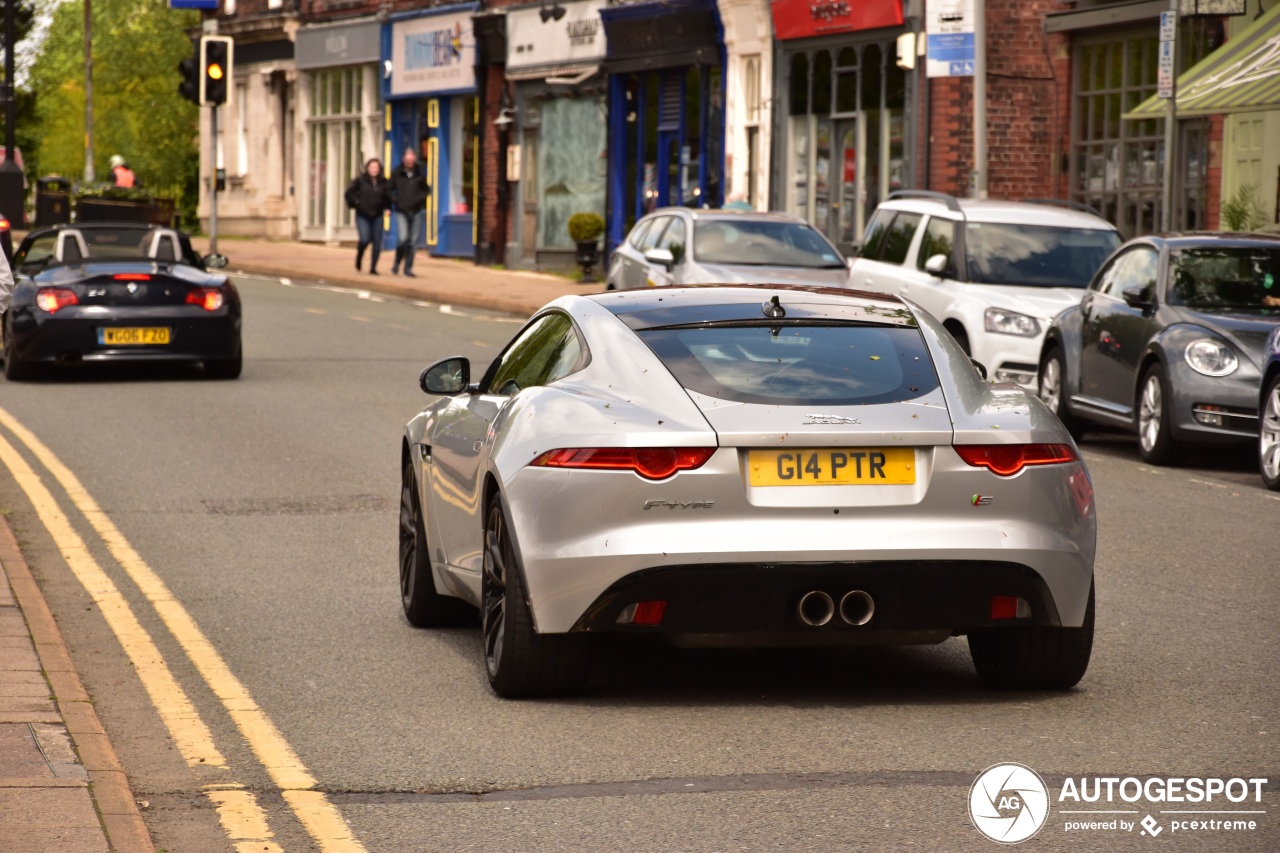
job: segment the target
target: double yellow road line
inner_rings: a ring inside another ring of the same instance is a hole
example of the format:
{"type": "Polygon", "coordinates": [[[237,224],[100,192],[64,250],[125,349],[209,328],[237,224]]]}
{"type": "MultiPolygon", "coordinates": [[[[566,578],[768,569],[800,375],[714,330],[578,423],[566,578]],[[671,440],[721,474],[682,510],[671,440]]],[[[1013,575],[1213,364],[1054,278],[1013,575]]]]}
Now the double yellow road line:
{"type": "MultiPolygon", "coordinates": [[[[222,705],[304,829],[323,853],[361,853],[365,850],[294,751],[186,610],[90,495],[78,479],[33,433],[0,407],[0,423],[42,465],[65,492],[70,504],[99,536],[113,558],[152,607],[222,705]]],[[[0,459],[23,490],[74,574],[98,607],[134,667],[152,703],[186,762],[193,767],[229,768],[208,727],[173,674],[158,647],[110,576],[102,569],[46,484],[9,440],[0,433],[0,459]]],[[[225,832],[240,853],[282,853],[256,795],[232,778],[228,782],[204,786],[205,795],[213,802],[225,832]]]]}

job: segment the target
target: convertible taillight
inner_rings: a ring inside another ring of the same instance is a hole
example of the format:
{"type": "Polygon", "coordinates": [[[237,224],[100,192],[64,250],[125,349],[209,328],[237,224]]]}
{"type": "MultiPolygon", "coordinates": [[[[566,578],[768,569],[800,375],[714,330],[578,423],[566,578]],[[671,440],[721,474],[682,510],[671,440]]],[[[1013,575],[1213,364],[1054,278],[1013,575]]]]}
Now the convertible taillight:
{"type": "Polygon", "coordinates": [[[193,288],[188,292],[185,300],[187,304],[200,305],[205,311],[216,311],[224,304],[224,296],[222,290],[215,288],[193,288]]]}
{"type": "Polygon", "coordinates": [[[571,448],[548,451],[535,458],[529,465],[539,467],[614,470],[630,470],[647,479],[656,480],[666,479],[679,471],[699,468],[714,454],[716,447],[704,448],[571,448]]]}
{"type": "Polygon", "coordinates": [[[1025,467],[1066,463],[1079,460],[1077,454],[1069,444],[1008,444],[1004,445],[965,445],[953,447],[960,458],[970,466],[986,468],[998,476],[1012,476],[1022,471],[1025,467]]]}
{"type": "Polygon", "coordinates": [[[44,288],[37,292],[35,301],[38,308],[52,314],[65,307],[79,304],[78,297],[73,290],[66,288],[44,288]]]}

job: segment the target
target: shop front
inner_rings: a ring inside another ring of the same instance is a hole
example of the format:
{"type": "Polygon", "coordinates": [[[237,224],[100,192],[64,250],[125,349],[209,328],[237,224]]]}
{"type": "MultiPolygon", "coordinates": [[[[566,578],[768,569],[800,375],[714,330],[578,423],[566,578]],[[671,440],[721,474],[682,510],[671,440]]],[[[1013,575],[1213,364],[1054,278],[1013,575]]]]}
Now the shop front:
{"type": "Polygon", "coordinates": [[[297,33],[296,64],[302,77],[299,94],[304,121],[299,159],[305,165],[297,201],[301,240],[331,242],[356,240],[353,214],[344,201],[344,189],[370,158],[380,155],[378,64],[381,50],[381,25],[373,18],[363,21],[300,28],[297,33]]]}
{"type": "Polygon", "coordinates": [[[415,236],[416,243],[434,255],[473,258],[476,242],[474,217],[479,159],[478,133],[479,103],[476,81],[476,44],[471,23],[476,4],[434,8],[428,13],[393,17],[383,29],[384,91],[384,158],[390,169],[399,164],[405,149],[414,150],[426,173],[432,192],[428,200],[424,230],[415,236]]]}
{"type": "Polygon", "coordinates": [[[663,206],[720,207],[724,200],[725,146],[725,54],[721,22],[715,0],[673,0],[669,2],[636,3],[606,7],[600,12],[608,38],[606,68],[609,74],[608,113],[608,188],[607,247],[611,251],[643,213],[663,206]]]}
{"type": "Polygon", "coordinates": [[[506,255],[513,264],[526,267],[572,266],[575,247],[566,227],[570,216],[581,211],[606,215],[607,145],[607,84],[600,67],[606,56],[605,37],[600,15],[606,0],[573,0],[550,7],[543,5],[511,9],[507,14],[506,76],[515,89],[507,175],[517,200],[506,255]]]}
{"type": "Polygon", "coordinates": [[[905,32],[901,0],[825,1],[773,0],[771,7],[776,41],[773,207],[805,218],[847,253],[856,245],[873,210],[890,191],[913,185],[912,135],[906,118],[914,114],[915,93],[911,78],[896,62],[896,38],[905,32]]]}

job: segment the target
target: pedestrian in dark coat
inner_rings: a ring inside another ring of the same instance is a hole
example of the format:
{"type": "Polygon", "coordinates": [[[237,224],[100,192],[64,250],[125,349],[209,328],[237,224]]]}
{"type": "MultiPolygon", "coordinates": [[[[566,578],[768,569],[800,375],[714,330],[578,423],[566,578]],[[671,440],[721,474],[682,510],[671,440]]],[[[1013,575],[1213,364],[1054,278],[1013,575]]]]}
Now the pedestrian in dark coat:
{"type": "Polygon", "coordinates": [[[392,269],[393,274],[398,273],[402,262],[405,276],[415,277],[412,271],[414,260],[416,236],[425,228],[426,202],[431,193],[424,169],[418,164],[415,152],[410,148],[406,148],[400,165],[391,174],[389,181],[393,212],[396,218],[398,239],[395,258],[392,269]]]}
{"type": "Polygon", "coordinates": [[[376,157],[366,163],[364,171],[353,179],[345,194],[346,203],[354,210],[358,234],[358,245],[355,266],[360,271],[366,247],[371,247],[369,274],[376,275],[383,237],[383,216],[387,206],[387,180],[382,174],[381,163],[376,157]]]}

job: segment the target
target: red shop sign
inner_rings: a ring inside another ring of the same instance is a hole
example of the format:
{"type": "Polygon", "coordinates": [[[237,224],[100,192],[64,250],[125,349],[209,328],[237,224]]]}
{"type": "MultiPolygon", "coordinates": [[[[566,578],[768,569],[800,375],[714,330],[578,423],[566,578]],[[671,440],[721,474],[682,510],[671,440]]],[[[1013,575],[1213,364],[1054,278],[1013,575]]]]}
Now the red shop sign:
{"type": "Polygon", "coordinates": [[[851,31],[902,26],[903,17],[901,0],[770,0],[776,38],[791,39],[851,31]]]}

